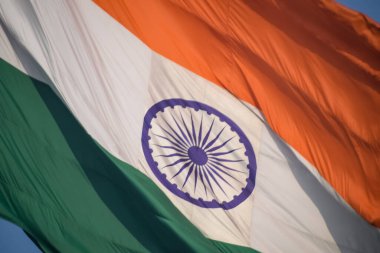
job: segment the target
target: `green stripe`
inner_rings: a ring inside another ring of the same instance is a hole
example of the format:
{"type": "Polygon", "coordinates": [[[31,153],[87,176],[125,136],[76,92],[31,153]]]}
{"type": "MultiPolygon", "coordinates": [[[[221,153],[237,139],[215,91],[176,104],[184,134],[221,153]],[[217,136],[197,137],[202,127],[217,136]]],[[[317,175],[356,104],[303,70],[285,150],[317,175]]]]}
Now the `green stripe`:
{"type": "Polygon", "coordinates": [[[0,215],[19,225],[33,237],[45,252],[196,252],[256,252],[251,249],[208,239],[203,236],[177,209],[152,181],[133,167],[113,157],[99,146],[85,131],[49,86],[27,76],[0,59],[0,215]]]}

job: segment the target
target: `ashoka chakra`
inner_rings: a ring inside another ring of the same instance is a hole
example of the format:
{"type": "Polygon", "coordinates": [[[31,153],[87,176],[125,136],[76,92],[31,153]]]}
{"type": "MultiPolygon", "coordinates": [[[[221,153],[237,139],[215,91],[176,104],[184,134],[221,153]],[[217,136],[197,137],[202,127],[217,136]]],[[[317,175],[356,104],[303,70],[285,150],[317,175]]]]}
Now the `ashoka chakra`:
{"type": "Polygon", "coordinates": [[[256,164],[254,152],[250,142],[240,128],[229,118],[210,106],[194,101],[189,101],[181,99],[162,100],[150,108],[145,115],[142,136],[142,145],[145,157],[150,168],[161,183],[174,194],[181,198],[201,207],[229,209],[235,207],[245,200],[252,193],[255,184],[256,164]]]}

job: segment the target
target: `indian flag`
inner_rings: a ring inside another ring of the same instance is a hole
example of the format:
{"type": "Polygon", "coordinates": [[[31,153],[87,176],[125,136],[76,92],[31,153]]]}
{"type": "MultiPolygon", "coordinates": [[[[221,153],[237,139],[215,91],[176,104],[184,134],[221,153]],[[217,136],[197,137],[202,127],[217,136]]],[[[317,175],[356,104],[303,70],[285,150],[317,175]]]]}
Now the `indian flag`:
{"type": "Polygon", "coordinates": [[[374,22],[329,0],[259,1],[227,0],[190,1],[172,0],[0,0],[0,215],[22,227],[45,252],[376,252],[380,250],[380,58],[380,26],[374,22]]]}

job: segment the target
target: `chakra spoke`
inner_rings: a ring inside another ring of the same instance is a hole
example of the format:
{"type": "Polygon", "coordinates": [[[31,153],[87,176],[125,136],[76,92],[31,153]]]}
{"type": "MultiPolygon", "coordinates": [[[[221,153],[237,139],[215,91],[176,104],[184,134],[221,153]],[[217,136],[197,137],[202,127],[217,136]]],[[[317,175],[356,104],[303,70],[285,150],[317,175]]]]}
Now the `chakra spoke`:
{"type": "Polygon", "coordinates": [[[224,130],[226,126],[224,126],[221,131],[217,134],[215,138],[206,145],[207,146],[203,148],[206,149],[212,146],[218,139],[224,130]]]}
{"type": "Polygon", "coordinates": [[[236,137],[234,136],[230,138],[226,141],[218,146],[212,148],[208,150],[205,151],[207,152],[212,152],[217,150],[223,147],[230,141],[234,138],[236,137]]]}
{"type": "Polygon", "coordinates": [[[210,170],[216,175],[223,181],[227,184],[233,189],[236,191],[236,188],[232,185],[221,175],[215,170],[211,167],[209,166],[206,167],[210,170]]]}
{"type": "Polygon", "coordinates": [[[209,157],[210,161],[212,159],[217,161],[224,162],[241,162],[245,160],[239,159],[237,160],[225,159],[214,157],[209,157]]]}
{"type": "Polygon", "coordinates": [[[228,170],[229,170],[241,173],[247,173],[245,172],[231,168],[225,165],[215,161],[211,161],[210,159],[210,163],[215,164],[213,165],[218,165],[228,170]]]}
{"type": "Polygon", "coordinates": [[[236,181],[239,182],[239,180],[227,172],[223,170],[217,166],[213,165],[209,164],[211,165],[208,165],[209,167],[217,170],[230,177],[236,181]]]}
{"type": "Polygon", "coordinates": [[[184,126],[190,141],[192,146],[196,145],[195,144],[195,143],[192,139],[192,137],[190,132],[185,122],[181,112],[180,111],[180,115],[184,126]]]}
{"type": "Polygon", "coordinates": [[[179,159],[172,163],[163,167],[164,168],[160,168],[162,169],[176,165],[183,162],[189,161],[189,159],[187,158],[182,158],[184,159],[179,159]]]}
{"type": "Polygon", "coordinates": [[[189,178],[192,173],[194,168],[194,164],[192,164],[189,169],[188,174],[187,173],[186,178],[182,186],[182,188],[185,186],[189,178]]]}
{"type": "Polygon", "coordinates": [[[159,126],[174,139],[179,143],[182,143],[186,149],[187,148],[190,146],[182,139],[182,138],[177,131],[175,131],[169,123],[164,119],[163,120],[172,131],[179,139],[179,140],[174,137],[170,132],[165,129],[160,125],[159,126]]]}
{"type": "Polygon", "coordinates": [[[215,193],[211,183],[207,174],[208,174],[207,171],[207,169],[203,170],[202,168],[202,172],[203,172],[207,182],[208,182],[208,186],[209,185],[212,192],[212,194],[213,192],[215,196],[215,193]]]}
{"type": "Polygon", "coordinates": [[[201,146],[203,147],[207,141],[209,137],[211,131],[214,124],[215,119],[214,117],[211,125],[207,133],[206,134],[206,135],[203,141],[201,146]]]}
{"type": "Polygon", "coordinates": [[[207,192],[207,188],[204,181],[203,176],[203,172],[200,166],[199,168],[198,166],[199,170],[199,174],[202,185],[203,183],[204,189],[206,196],[208,195],[207,192]]]}
{"type": "MultiPolygon", "coordinates": [[[[206,165],[206,170],[207,172],[210,176],[220,189],[226,196],[227,197],[228,197],[226,193],[219,183],[218,181],[214,176],[212,172],[210,172],[210,168],[209,170],[207,166],[206,165]]],[[[216,172],[215,174],[217,174],[216,172]]]]}
{"type": "Polygon", "coordinates": [[[177,176],[183,171],[191,164],[193,163],[190,161],[186,163],[185,163],[175,175],[174,176],[173,175],[171,179],[175,178],[177,176]]]}
{"type": "Polygon", "coordinates": [[[216,153],[210,153],[206,155],[215,156],[221,156],[229,154],[241,149],[242,148],[238,148],[228,151],[216,153]]]}
{"type": "Polygon", "coordinates": [[[186,135],[182,129],[173,115],[171,114],[172,117],[174,121],[181,133],[184,139],[186,140],[187,144],[191,146],[192,145],[190,141],[188,139],[186,135]]]}
{"type": "Polygon", "coordinates": [[[202,132],[203,118],[203,114],[202,112],[201,119],[199,130],[198,139],[197,146],[200,146],[200,143],[202,139],[202,132]]]}
{"type": "Polygon", "coordinates": [[[161,138],[166,140],[172,144],[172,145],[177,147],[177,148],[181,149],[185,152],[186,152],[186,148],[185,148],[178,143],[176,142],[174,142],[168,138],[154,133],[151,133],[154,135],[161,138]]]}
{"type": "Polygon", "coordinates": [[[194,194],[196,191],[197,184],[198,174],[198,165],[195,165],[194,178],[194,194]]]}
{"type": "Polygon", "coordinates": [[[176,148],[172,146],[165,146],[157,144],[152,144],[152,145],[160,147],[166,149],[171,149],[176,151],[179,152],[183,153],[184,151],[181,149],[176,148]]]}
{"type": "Polygon", "coordinates": [[[197,145],[197,142],[195,128],[193,118],[193,116],[190,110],[191,121],[192,127],[192,133],[194,145],[197,145]]]}
{"type": "Polygon", "coordinates": [[[188,157],[188,155],[179,153],[172,153],[174,154],[164,155],[158,155],[154,157],[176,157],[174,156],[183,157],[188,157]]]}

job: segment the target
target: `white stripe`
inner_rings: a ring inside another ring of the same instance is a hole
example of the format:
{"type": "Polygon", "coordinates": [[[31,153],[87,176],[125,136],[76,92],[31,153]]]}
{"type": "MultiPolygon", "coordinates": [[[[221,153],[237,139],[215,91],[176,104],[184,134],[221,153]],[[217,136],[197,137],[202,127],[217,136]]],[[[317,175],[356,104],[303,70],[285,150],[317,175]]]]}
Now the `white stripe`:
{"type": "Polygon", "coordinates": [[[318,174],[314,168],[276,136],[265,123],[257,109],[240,101],[224,90],[155,53],[99,8],[89,1],[60,1],[56,0],[42,1],[3,0],[0,4],[1,20],[8,33],[1,31],[0,56],[27,73],[54,85],[71,110],[90,134],[102,145],[114,155],[137,168],[153,180],[165,193],[183,214],[208,237],[213,239],[251,247],[266,252],[374,252],[380,248],[379,232],[368,224],[348,207],[318,174]],[[164,187],[157,179],[146,162],[141,146],[141,134],[144,115],[149,108],[158,101],[172,98],[180,98],[202,102],[217,109],[237,123],[252,143],[257,159],[258,168],[254,193],[240,205],[229,210],[201,208],[179,198],[164,187]],[[36,62],[41,68],[31,68],[36,62]],[[14,48],[15,41],[21,45],[14,48]]]}

